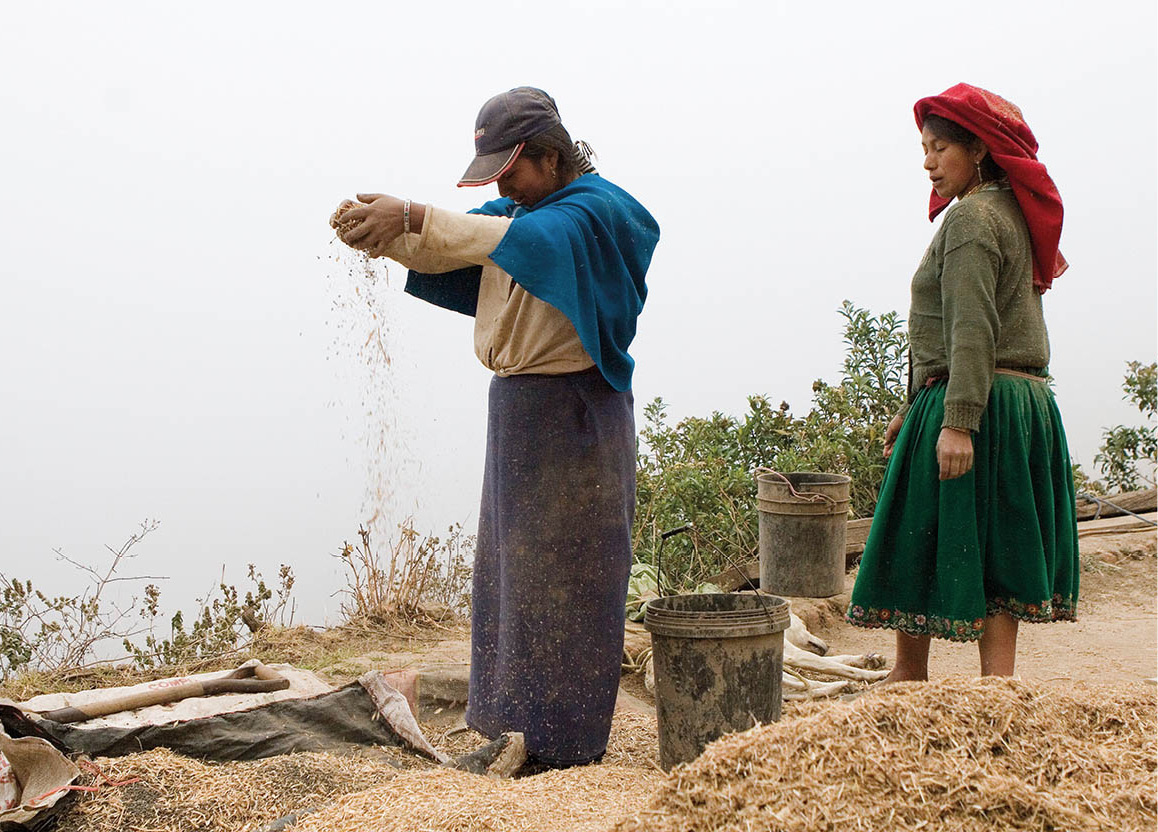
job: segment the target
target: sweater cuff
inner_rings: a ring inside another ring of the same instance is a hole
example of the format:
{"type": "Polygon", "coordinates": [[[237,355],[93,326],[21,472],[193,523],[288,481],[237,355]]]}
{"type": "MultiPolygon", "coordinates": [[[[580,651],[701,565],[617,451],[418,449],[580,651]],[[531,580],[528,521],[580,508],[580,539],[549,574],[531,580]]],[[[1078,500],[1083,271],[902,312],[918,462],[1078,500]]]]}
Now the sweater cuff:
{"type": "Polygon", "coordinates": [[[432,254],[456,258],[478,265],[493,265],[490,255],[496,248],[510,226],[510,218],[460,213],[427,206],[419,243],[419,249],[432,254]]]}
{"type": "Polygon", "coordinates": [[[966,403],[956,402],[946,402],[944,406],[944,415],[941,427],[946,427],[975,432],[979,430],[984,407],[966,403]]]}

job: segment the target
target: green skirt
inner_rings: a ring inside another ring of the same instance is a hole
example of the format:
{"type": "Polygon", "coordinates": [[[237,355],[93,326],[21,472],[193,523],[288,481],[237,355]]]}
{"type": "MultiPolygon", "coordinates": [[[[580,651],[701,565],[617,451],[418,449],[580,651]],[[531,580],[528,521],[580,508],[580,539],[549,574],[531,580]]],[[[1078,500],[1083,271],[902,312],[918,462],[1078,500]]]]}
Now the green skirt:
{"type": "Polygon", "coordinates": [[[997,373],[974,445],[974,468],[961,478],[940,482],[935,446],[942,426],[946,381],[940,381],[920,391],[906,416],[887,469],[847,615],[848,622],[861,627],[886,627],[914,635],[929,635],[963,642],[981,637],[987,617],[1003,612],[1030,623],[1076,619],[1079,567],[1074,490],[1066,438],[1052,392],[1046,383],[997,373]]]}

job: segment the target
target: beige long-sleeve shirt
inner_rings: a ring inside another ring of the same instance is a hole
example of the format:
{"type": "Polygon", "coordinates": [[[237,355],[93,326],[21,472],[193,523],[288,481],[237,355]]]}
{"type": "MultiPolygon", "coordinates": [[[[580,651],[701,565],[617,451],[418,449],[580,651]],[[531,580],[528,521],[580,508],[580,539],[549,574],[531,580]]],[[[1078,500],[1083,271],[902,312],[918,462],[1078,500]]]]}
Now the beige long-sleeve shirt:
{"type": "Polygon", "coordinates": [[[474,265],[483,266],[475,320],[474,343],[476,356],[488,368],[500,376],[524,374],[561,374],[582,371],[594,366],[594,362],[582,346],[575,328],[561,311],[530,294],[491,260],[490,256],[504,236],[511,220],[507,218],[451,212],[427,205],[421,234],[404,234],[385,248],[383,254],[408,268],[428,274],[444,273],[474,265]]]}

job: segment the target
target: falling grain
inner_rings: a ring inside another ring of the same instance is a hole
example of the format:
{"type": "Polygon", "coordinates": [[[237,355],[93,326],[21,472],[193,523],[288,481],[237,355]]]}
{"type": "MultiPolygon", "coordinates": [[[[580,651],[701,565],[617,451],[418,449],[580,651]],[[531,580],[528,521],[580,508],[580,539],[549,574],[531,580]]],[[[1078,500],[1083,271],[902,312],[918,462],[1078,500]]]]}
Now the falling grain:
{"type": "MultiPolygon", "coordinates": [[[[405,512],[399,507],[402,496],[397,493],[397,483],[412,480],[417,464],[411,457],[405,432],[399,417],[402,407],[395,362],[401,346],[397,343],[398,325],[386,261],[348,247],[335,236],[328,259],[328,286],[331,296],[331,327],[337,332],[331,344],[331,356],[339,367],[353,369],[355,389],[359,391],[360,439],[366,450],[366,487],[362,512],[368,519],[366,524],[380,541],[390,540],[405,512]]],[[[337,211],[331,224],[339,231],[345,228],[340,216],[354,205],[344,205],[337,211]]]]}

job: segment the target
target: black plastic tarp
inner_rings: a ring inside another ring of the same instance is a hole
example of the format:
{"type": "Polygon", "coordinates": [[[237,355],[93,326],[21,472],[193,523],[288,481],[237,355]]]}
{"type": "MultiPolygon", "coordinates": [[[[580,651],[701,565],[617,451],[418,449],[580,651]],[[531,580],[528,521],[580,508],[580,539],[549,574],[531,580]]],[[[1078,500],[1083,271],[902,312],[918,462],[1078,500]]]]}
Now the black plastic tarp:
{"type": "Polygon", "coordinates": [[[403,746],[403,741],[384,719],[379,717],[374,700],[362,685],[356,682],[337,690],[310,698],[284,700],[247,710],[159,725],[144,725],[121,728],[85,728],[83,723],[63,724],[44,719],[35,720],[37,735],[46,736],[73,753],[112,757],[163,747],[192,758],[216,762],[257,759],[297,752],[356,753],[372,745],[403,746]]]}

